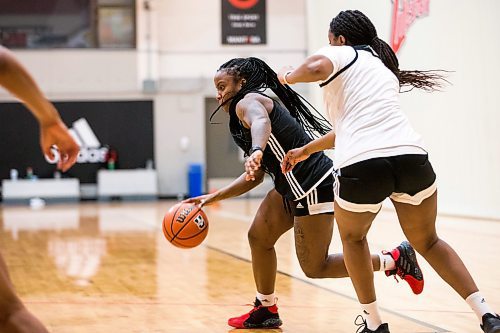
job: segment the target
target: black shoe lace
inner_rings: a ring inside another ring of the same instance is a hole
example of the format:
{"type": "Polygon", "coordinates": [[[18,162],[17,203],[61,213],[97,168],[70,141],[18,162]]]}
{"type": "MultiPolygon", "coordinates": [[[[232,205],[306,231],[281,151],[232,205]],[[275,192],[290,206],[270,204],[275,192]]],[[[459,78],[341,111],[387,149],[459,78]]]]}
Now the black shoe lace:
{"type": "Polygon", "coordinates": [[[358,315],[355,319],[354,324],[358,326],[356,333],[361,333],[365,332],[366,327],[367,329],[367,324],[365,319],[364,319],[362,315],[358,315]],[[358,322],[359,318],[361,321],[362,322],[358,322]]]}
{"type": "Polygon", "coordinates": [[[258,304],[257,302],[254,302],[254,304],[247,304],[249,305],[253,305],[253,309],[249,312],[251,314],[256,311],[262,307],[262,304],[258,304]]]}
{"type": "Polygon", "coordinates": [[[407,272],[400,268],[398,268],[397,271],[397,275],[401,277],[400,278],[404,280],[406,275],[407,275],[407,272]]]}
{"type": "Polygon", "coordinates": [[[413,270],[413,264],[403,256],[402,252],[400,257],[396,263],[397,269],[396,275],[400,276],[400,278],[404,280],[406,275],[410,274],[413,270]]]}

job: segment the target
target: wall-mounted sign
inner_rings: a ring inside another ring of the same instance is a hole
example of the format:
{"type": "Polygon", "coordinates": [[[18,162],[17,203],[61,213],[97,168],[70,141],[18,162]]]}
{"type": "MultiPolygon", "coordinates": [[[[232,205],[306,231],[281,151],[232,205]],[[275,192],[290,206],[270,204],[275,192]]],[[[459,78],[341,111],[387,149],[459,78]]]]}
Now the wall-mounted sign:
{"type": "Polygon", "coordinates": [[[407,32],[415,19],[429,14],[429,6],[430,0],[393,0],[393,13],[392,17],[391,40],[391,46],[395,53],[397,52],[405,40],[407,32]]]}
{"type": "Polygon", "coordinates": [[[222,44],[231,45],[266,44],[266,0],[222,0],[222,13],[221,18],[222,22],[222,44]]]}

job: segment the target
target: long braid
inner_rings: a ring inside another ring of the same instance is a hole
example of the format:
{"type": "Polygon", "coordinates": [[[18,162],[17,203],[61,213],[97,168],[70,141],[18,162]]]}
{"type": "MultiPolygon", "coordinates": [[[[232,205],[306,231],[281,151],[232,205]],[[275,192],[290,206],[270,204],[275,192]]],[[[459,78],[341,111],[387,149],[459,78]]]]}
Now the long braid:
{"type": "Polygon", "coordinates": [[[262,60],[254,57],[248,58],[238,58],[232,59],[221,66],[217,71],[226,71],[237,80],[243,78],[247,81],[238,92],[231,98],[227,100],[214,111],[211,117],[226,103],[231,103],[229,108],[230,118],[230,126],[236,126],[237,117],[234,117],[236,105],[247,93],[256,92],[263,94],[266,89],[271,89],[276,95],[291,114],[311,136],[324,135],[332,130],[328,121],[306,100],[300,95],[288,86],[283,86],[279,81],[275,72],[262,60]],[[305,104],[309,104],[309,109],[305,104]]]}
{"type": "Polygon", "coordinates": [[[386,67],[392,71],[398,79],[402,90],[409,91],[415,88],[421,89],[427,91],[439,90],[445,83],[449,83],[443,74],[448,72],[441,70],[421,71],[415,70],[411,71],[399,69],[399,62],[396,55],[390,46],[384,41],[377,36],[377,32],[375,27],[368,17],[358,10],[346,10],[339,13],[330,23],[330,31],[337,37],[340,35],[345,36],[347,45],[370,45],[380,58],[386,67]],[[403,89],[403,87],[408,87],[408,89],[403,89]]]}

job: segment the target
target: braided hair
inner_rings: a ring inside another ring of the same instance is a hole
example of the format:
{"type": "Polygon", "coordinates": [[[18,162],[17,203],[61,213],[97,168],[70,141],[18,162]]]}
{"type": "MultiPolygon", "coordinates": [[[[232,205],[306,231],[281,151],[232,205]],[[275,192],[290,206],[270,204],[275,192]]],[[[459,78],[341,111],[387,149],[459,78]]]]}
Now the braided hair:
{"type": "Polygon", "coordinates": [[[237,80],[244,79],[246,80],[241,89],[232,97],[222,103],[211,115],[210,120],[221,107],[227,103],[230,103],[229,113],[230,115],[230,126],[231,132],[239,126],[239,121],[236,115],[236,104],[248,93],[255,92],[270,97],[264,94],[265,89],[271,89],[276,95],[291,114],[311,137],[316,137],[319,135],[324,135],[331,131],[331,127],[328,121],[305,99],[287,85],[285,86],[280,83],[275,72],[262,60],[254,57],[247,58],[235,58],[228,61],[219,67],[218,71],[225,71],[237,80]],[[307,103],[309,107],[304,104],[307,103]]]}
{"type": "Polygon", "coordinates": [[[441,70],[423,71],[415,70],[411,71],[399,69],[399,62],[396,55],[390,46],[384,41],[377,36],[376,28],[367,16],[358,10],[346,10],[339,13],[330,23],[330,32],[337,37],[341,35],[345,37],[347,45],[369,45],[378,55],[386,67],[392,71],[399,80],[400,88],[410,87],[404,91],[409,91],[414,88],[418,88],[427,91],[439,90],[445,82],[449,83],[441,73],[446,72],[441,70]]]}

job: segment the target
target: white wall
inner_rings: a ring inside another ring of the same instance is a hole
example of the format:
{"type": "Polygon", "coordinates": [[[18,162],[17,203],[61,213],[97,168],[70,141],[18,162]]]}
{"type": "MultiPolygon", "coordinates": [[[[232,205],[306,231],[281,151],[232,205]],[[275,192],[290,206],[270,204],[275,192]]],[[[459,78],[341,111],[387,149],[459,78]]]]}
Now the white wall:
{"type": "MultiPolygon", "coordinates": [[[[500,21],[495,17],[500,11],[500,2],[496,0],[469,1],[463,0],[430,0],[430,16],[417,19],[407,32],[407,39],[398,53],[401,69],[443,69],[453,71],[448,78],[453,84],[445,88],[444,92],[434,93],[411,92],[401,95],[402,108],[410,118],[414,126],[424,136],[438,179],[440,204],[438,209],[443,213],[500,218],[500,111],[498,99],[498,81],[500,70],[497,61],[500,50],[500,21]]],[[[342,9],[359,9],[372,19],[382,39],[389,41],[391,16],[391,1],[369,1],[353,0],[347,1],[309,0],[306,5],[310,14],[307,24],[310,52],[326,43],[326,36],[331,19],[342,9]]],[[[313,88],[315,105],[323,105],[317,88],[313,88]]]]}
{"type": "MultiPolygon", "coordinates": [[[[95,50],[56,50],[39,50],[35,51],[19,50],[13,50],[19,59],[31,72],[45,93],[54,99],[65,98],[77,98],[81,96],[104,98],[118,94],[133,94],[138,92],[137,53],[131,50],[119,51],[95,50]]],[[[0,97],[7,98],[3,91],[0,97]]]]}

